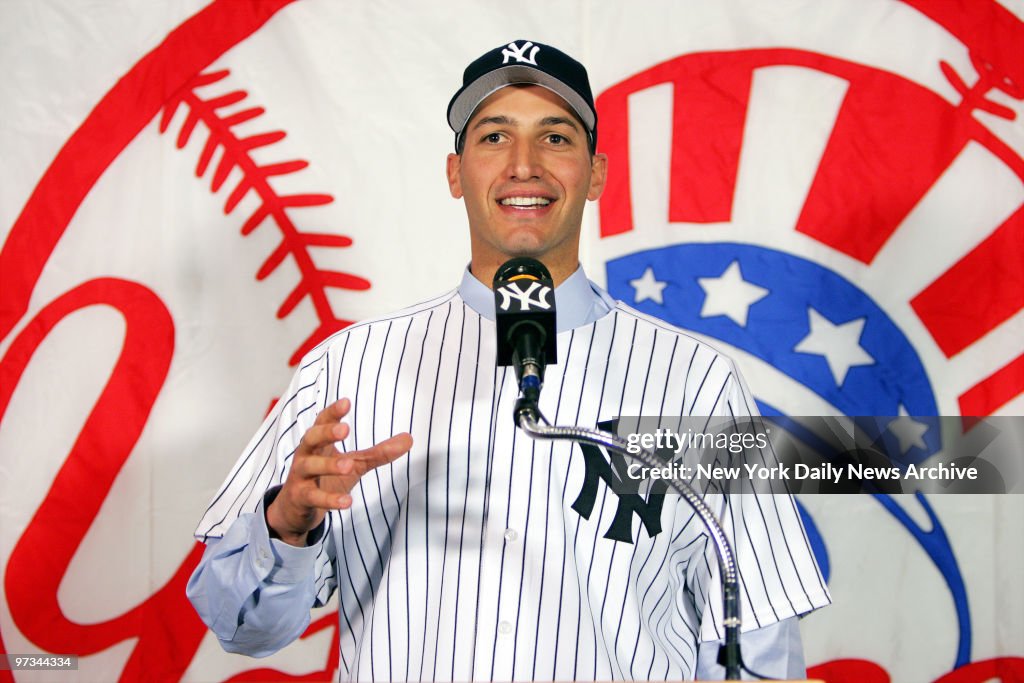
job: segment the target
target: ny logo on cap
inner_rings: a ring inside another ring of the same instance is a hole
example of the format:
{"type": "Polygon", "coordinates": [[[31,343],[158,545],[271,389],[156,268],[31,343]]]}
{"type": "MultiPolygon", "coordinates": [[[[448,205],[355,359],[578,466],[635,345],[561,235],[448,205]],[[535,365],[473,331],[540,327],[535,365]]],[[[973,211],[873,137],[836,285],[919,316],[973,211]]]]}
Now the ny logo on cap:
{"type": "Polygon", "coordinates": [[[502,50],[502,54],[504,58],[502,64],[507,64],[510,59],[514,59],[519,63],[525,63],[537,66],[535,59],[540,47],[535,45],[531,41],[527,41],[522,47],[517,46],[515,42],[509,43],[507,48],[502,50]],[[529,55],[525,54],[529,49],[529,55]]]}

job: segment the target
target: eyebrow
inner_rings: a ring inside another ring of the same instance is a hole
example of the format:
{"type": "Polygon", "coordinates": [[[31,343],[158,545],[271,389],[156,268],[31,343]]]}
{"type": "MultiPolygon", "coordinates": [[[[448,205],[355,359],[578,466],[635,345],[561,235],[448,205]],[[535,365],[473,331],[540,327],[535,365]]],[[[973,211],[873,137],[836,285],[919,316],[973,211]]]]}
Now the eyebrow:
{"type": "Polygon", "coordinates": [[[475,130],[486,125],[497,125],[512,126],[516,125],[516,122],[508,116],[501,115],[495,116],[480,118],[472,128],[475,130]]]}
{"type": "MultiPolygon", "coordinates": [[[[509,126],[514,127],[519,124],[516,120],[504,115],[498,115],[479,119],[473,126],[473,131],[485,125],[492,125],[509,126]]],[[[549,127],[559,125],[566,125],[578,132],[579,128],[574,120],[568,117],[554,116],[549,116],[540,120],[539,125],[543,127],[549,127]]]]}
{"type": "Polygon", "coordinates": [[[558,125],[566,125],[578,132],[579,129],[574,120],[571,118],[555,116],[549,116],[541,120],[540,125],[544,127],[548,127],[558,125]]]}

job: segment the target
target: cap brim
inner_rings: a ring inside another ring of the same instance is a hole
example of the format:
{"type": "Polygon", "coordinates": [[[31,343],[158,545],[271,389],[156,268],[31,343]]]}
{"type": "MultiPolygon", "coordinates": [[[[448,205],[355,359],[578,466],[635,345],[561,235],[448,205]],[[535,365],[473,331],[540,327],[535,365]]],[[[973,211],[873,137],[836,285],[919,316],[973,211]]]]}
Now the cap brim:
{"type": "Polygon", "coordinates": [[[566,84],[542,71],[528,66],[520,65],[511,65],[493,70],[483,75],[464,88],[453,100],[448,113],[449,124],[455,132],[460,134],[481,102],[498,90],[508,85],[521,84],[535,84],[550,90],[565,100],[590,132],[594,130],[596,120],[584,98],[566,84]]]}

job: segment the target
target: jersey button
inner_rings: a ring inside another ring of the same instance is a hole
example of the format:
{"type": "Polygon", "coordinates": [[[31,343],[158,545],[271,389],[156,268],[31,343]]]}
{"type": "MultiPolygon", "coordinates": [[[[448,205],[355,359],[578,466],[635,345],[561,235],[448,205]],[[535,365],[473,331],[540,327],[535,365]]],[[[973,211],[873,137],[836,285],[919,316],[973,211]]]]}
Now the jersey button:
{"type": "Polygon", "coordinates": [[[509,528],[504,531],[504,537],[505,541],[510,543],[515,541],[518,537],[518,533],[513,529],[509,528]]]}
{"type": "Polygon", "coordinates": [[[500,634],[506,635],[511,633],[513,629],[512,625],[509,621],[502,620],[498,625],[498,630],[500,634]]]}

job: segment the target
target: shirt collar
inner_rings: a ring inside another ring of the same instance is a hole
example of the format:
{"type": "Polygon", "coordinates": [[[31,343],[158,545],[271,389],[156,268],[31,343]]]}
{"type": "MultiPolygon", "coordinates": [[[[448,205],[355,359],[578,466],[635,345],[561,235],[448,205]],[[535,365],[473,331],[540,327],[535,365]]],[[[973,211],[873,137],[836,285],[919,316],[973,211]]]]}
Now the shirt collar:
{"type": "MultiPolygon", "coordinates": [[[[575,272],[555,289],[555,302],[557,314],[557,332],[564,332],[594,322],[610,311],[614,303],[588,280],[581,265],[575,272]]],[[[464,272],[458,292],[467,305],[483,317],[491,321],[495,321],[495,304],[493,291],[474,277],[467,266],[464,272]]]]}

